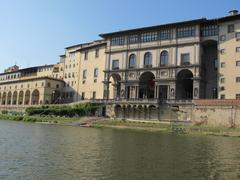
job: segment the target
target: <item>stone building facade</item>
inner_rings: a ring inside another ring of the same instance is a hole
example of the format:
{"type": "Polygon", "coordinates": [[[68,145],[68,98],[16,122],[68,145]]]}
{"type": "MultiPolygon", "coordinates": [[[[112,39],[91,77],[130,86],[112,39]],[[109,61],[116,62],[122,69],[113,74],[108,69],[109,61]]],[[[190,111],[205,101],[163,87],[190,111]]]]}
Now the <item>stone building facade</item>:
{"type": "Polygon", "coordinates": [[[240,88],[236,82],[240,81],[238,68],[240,61],[238,63],[240,47],[239,39],[240,27],[240,16],[237,11],[231,11],[229,16],[209,20],[204,18],[188,21],[129,30],[103,34],[99,35],[107,40],[107,47],[106,52],[107,60],[104,80],[106,93],[104,98],[113,99],[155,99],[159,100],[184,99],[199,99],[236,98],[240,96],[240,88]],[[228,59],[226,65],[223,64],[228,59]],[[224,83],[229,87],[224,87],[224,83]]]}

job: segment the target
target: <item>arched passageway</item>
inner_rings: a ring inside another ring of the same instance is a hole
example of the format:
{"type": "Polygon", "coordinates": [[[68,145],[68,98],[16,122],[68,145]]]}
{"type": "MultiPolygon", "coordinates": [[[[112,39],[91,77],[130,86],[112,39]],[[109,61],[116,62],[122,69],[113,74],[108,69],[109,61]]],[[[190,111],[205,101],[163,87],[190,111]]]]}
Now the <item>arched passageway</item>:
{"type": "Polygon", "coordinates": [[[154,81],[155,77],[153,73],[151,72],[145,72],[140,76],[139,83],[139,98],[144,99],[153,99],[154,97],[154,93],[155,83],[154,81]]]}
{"type": "Polygon", "coordinates": [[[21,105],[23,104],[24,94],[24,92],[22,91],[19,92],[19,97],[18,104],[21,105]]]}
{"type": "Polygon", "coordinates": [[[28,105],[29,105],[30,101],[30,91],[28,89],[25,93],[25,103],[23,104],[28,105]]]}
{"type": "Polygon", "coordinates": [[[4,92],[2,96],[2,105],[5,105],[6,103],[6,95],[7,97],[6,92],[4,92]]]}
{"type": "Polygon", "coordinates": [[[185,70],[181,70],[177,75],[176,90],[176,99],[192,99],[193,97],[193,75],[191,71],[186,69],[185,70]]]}
{"type": "Polygon", "coordinates": [[[111,99],[120,98],[121,96],[121,78],[119,74],[112,74],[109,79],[109,88],[108,93],[109,99],[111,99]]]}
{"type": "Polygon", "coordinates": [[[15,105],[17,104],[17,99],[18,95],[17,91],[14,91],[13,95],[12,104],[15,105]]]}
{"type": "Polygon", "coordinates": [[[39,90],[35,89],[32,93],[32,103],[31,104],[35,105],[39,104],[39,100],[40,96],[39,90]]]}
{"type": "Polygon", "coordinates": [[[8,92],[7,97],[7,105],[11,105],[12,101],[12,92],[8,92]]]}

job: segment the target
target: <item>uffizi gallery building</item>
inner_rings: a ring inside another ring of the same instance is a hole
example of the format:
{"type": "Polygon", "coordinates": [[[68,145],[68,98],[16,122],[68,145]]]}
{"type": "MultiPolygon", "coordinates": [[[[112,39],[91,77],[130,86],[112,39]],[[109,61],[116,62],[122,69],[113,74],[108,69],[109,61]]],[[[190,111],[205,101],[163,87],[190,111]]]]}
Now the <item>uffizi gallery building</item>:
{"type": "Polygon", "coordinates": [[[87,43],[74,45],[66,48],[64,53],[57,64],[39,66],[22,69],[15,65],[5,70],[5,72],[0,74],[0,106],[11,105],[25,106],[29,105],[50,104],[68,103],[86,100],[101,99],[106,99],[112,102],[116,101],[118,102],[131,100],[135,102],[150,101],[161,101],[203,99],[240,99],[240,16],[236,10],[232,10],[227,16],[214,19],[205,19],[205,18],[141,28],[101,34],[102,39],[87,43]]]}

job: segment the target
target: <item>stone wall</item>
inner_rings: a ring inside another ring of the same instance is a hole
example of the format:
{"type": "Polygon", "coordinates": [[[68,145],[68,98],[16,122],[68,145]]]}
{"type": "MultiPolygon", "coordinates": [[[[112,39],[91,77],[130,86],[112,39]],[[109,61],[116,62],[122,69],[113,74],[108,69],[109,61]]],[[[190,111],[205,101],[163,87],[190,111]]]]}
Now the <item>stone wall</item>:
{"type": "Polygon", "coordinates": [[[240,100],[197,100],[192,103],[194,104],[169,105],[151,106],[153,105],[147,106],[128,106],[120,105],[116,106],[112,105],[108,105],[106,109],[106,115],[111,118],[122,119],[144,120],[149,121],[181,121],[190,122],[196,125],[206,125],[214,127],[218,126],[231,127],[240,127],[240,100]]]}

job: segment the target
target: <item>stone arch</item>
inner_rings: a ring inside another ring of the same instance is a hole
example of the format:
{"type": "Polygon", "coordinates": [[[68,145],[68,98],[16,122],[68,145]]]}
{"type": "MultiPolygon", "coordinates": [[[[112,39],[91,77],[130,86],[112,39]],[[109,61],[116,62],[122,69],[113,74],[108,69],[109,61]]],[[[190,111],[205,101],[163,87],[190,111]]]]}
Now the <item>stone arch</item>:
{"type": "Polygon", "coordinates": [[[153,73],[149,71],[142,73],[139,79],[139,98],[144,99],[153,99],[154,97],[155,82],[154,81],[155,77],[153,73]]]}
{"type": "Polygon", "coordinates": [[[12,102],[13,105],[17,105],[17,101],[18,95],[17,91],[14,91],[13,95],[12,102]]]}
{"type": "Polygon", "coordinates": [[[125,113],[124,111],[125,115],[126,120],[127,119],[131,119],[132,117],[132,106],[129,104],[128,103],[125,107],[125,113]]]}
{"type": "Polygon", "coordinates": [[[20,91],[18,97],[19,95],[18,99],[19,97],[18,104],[21,105],[25,103],[23,103],[24,97],[24,92],[22,91],[20,91]]]}
{"type": "Polygon", "coordinates": [[[39,104],[40,94],[39,90],[35,89],[32,93],[32,100],[31,104],[36,105],[38,105],[39,104]]]}
{"type": "Polygon", "coordinates": [[[29,105],[30,103],[30,97],[31,93],[30,95],[30,90],[27,90],[25,93],[25,102],[24,103],[25,105],[29,105]]]}
{"type": "Polygon", "coordinates": [[[2,105],[5,105],[6,104],[7,96],[6,92],[5,91],[2,95],[2,105]]]}
{"type": "Polygon", "coordinates": [[[121,77],[120,75],[116,73],[117,74],[111,74],[110,78],[109,79],[109,99],[113,99],[120,98],[121,96],[121,77]]]}
{"type": "Polygon", "coordinates": [[[12,103],[12,92],[10,90],[7,95],[7,105],[11,105],[12,103]]]}
{"type": "Polygon", "coordinates": [[[176,99],[192,99],[193,97],[193,75],[192,71],[191,71],[187,69],[182,69],[184,70],[179,71],[177,75],[176,90],[176,99]]]}
{"type": "Polygon", "coordinates": [[[121,106],[120,105],[116,105],[114,108],[115,116],[117,118],[123,118],[123,110],[121,106]]]}
{"type": "Polygon", "coordinates": [[[149,119],[159,120],[158,119],[158,107],[154,105],[151,105],[148,107],[149,111],[149,119]]]}

